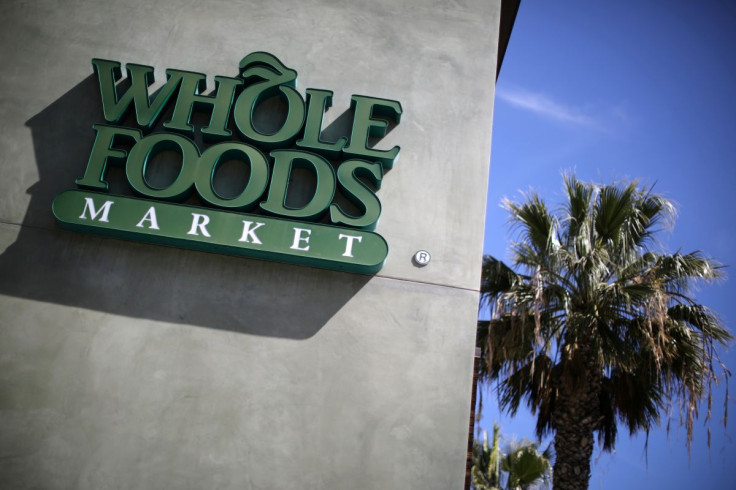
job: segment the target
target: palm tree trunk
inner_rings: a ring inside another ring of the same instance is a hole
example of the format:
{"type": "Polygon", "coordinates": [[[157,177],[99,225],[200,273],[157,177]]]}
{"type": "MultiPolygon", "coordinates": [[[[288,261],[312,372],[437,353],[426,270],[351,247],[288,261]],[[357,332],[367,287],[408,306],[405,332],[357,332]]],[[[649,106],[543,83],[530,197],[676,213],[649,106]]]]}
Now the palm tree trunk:
{"type": "Polygon", "coordinates": [[[599,418],[599,396],[602,374],[589,353],[578,352],[588,358],[588,362],[577,364],[573,377],[575,381],[563,381],[558,388],[555,412],[552,423],[555,429],[554,443],[556,456],[553,477],[553,490],[584,490],[588,488],[590,476],[590,462],[593,450],[594,434],[599,418]]]}
{"type": "MultiPolygon", "coordinates": [[[[567,410],[560,410],[560,414],[556,417],[558,424],[554,441],[556,456],[553,477],[554,490],[587,490],[590,476],[590,461],[592,454],[594,425],[591,417],[586,417],[581,421],[575,412],[583,411],[584,406],[574,406],[567,410]]],[[[582,401],[573,401],[573,405],[582,405],[582,401]]]]}

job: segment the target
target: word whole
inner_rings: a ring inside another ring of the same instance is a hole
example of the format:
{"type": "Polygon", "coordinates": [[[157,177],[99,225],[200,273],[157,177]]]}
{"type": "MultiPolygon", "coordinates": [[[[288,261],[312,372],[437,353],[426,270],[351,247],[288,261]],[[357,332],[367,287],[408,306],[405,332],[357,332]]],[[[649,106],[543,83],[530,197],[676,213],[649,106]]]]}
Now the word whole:
{"type": "Polygon", "coordinates": [[[373,148],[369,139],[384,137],[391,122],[398,124],[403,110],[397,101],[359,95],[351,95],[353,118],[350,135],[329,143],[322,139],[323,114],[332,104],[333,91],[306,88],[306,101],[296,89],[297,73],[267,52],[254,52],[241,59],[238,77],[214,76],[215,89],[207,95],[205,74],[167,68],[167,82],[153,94],[154,69],[148,65],[126,64],[127,84],[122,83],[121,63],[95,58],[91,62],[98,79],[105,124],[94,124],[95,141],[83,176],[75,181],[79,189],[64,191],[56,197],[51,208],[63,228],[126,239],[367,274],[376,273],[382,266],[389,251],[386,241],[373,231],[381,215],[381,204],[373,189],[380,188],[385,171],[394,165],[401,149],[397,146],[385,151],[373,148]],[[225,196],[215,188],[215,177],[223,163],[233,160],[248,167],[248,179],[239,194],[225,196]],[[146,174],[160,152],[175,152],[179,161],[178,174],[164,187],[151,184],[146,174]],[[264,132],[254,121],[254,114],[261,103],[277,96],[288,109],[279,128],[264,132]],[[122,166],[134,196],[110,195],[106,172],[111,165],[122,166]],[[316,184],[297,207],[289,199],[292,179],[310,172],[316,184]],[[197,146],[192,122],[194,113],[210,121],[199,129],[206,149],[197,146]],[[120,124],[132,111],[137,127],[125,127],[120,124]],[[202,206],[182,204],[195,192],[202,206]],[[160,124],[166,131],[152,131],[167,113],[171,116],[160,124]],[[351,203],[350,210],[339,203],[338,194],[351,203]]]}

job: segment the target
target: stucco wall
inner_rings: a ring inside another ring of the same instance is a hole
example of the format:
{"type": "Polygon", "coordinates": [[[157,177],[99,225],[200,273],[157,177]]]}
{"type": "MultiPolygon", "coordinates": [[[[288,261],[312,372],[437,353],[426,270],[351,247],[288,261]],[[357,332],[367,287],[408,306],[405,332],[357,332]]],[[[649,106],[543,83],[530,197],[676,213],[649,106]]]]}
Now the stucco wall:
{"type": "Polygon", "coordinates": [[[5,488],[136,488],[359,489],[461,488],[463,476],[493,102],[500,1],[243,1],[201,2],[3,2],[0,12],[0,169],[0,481],[5,488]],[[363,276],[94,237],[60,230],[51,213],[51,199],[82,175],[93,143],[92,124],[104,122],[91,57],[153,65],[160,80],[168,67],[218,75],[235,76],[240,58],[253,51],[269,51],[299,73],[299,91],[309,87],[333,90],[336,96],[324,124],[340,127],[353,93],[398,100],[405,110],[400,123],[379,144],[380,149],[401,145],[400,160],[385,176],[378,196],[384,209],[376,231],[388,241],[390,251],[386,265],[376,276],[363,276]],[[415,268],[410,259],[419,248],[433,253],[428,267],[415,268]]]}

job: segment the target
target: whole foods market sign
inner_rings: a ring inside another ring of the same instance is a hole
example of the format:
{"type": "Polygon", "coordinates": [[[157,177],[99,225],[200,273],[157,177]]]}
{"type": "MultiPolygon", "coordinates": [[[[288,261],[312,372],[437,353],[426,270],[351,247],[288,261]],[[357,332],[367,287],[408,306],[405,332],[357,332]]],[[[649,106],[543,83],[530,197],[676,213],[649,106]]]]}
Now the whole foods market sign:
{"type": "Polygon", "coordinates": [[[389,250],[385,240],[373,231],[381,214],[381,204],[373,189],[379,189],[385,170],[391,168],[399,156],[399,146],[386,150],[373,149],[368,138],[385,136],[390,121],[398,123],[403,110],[397,101],[352,94],[351,105],[354,115],[350,137],[327,143],[321,136],[324,112],[332,105],[332,91],[307,88],[305,100],[296,89],[297,73],[266,52],[253,52],[240,61],[238,78],[215,76],[215,91],[205,95],[206,75],[167,68],[167,81],[155,94],[150,93],[154,70],[151,66],[127,64],[128,87],[120,90],[121,63],[94,58],[92,62],[98,81],[106,124],[94,124],[95,140],[84,175],[75,181],[79,188],[60,193],[53,202],[53,213],[63,228],[140,241],[362,273],[374,273],[381,269],[389,250]],[[224,197],[215,187],[215,176],[220,165],[234,159],[248,166],[248,181],[237,195],[224,197]],[[175,152],[180,160],[178,175],[164,188],[151,184],[145,175],[155,156],[162,151],[175,152]],[[278,95],[289,111],[277,130],[265,132],[254,123],[254,113],[261,102],[278,95]],[[297,207],[289,204],[290,182],[295,168],[311,173],[316,183],[306,202],[297,207]],[[126,179],[135,196],[112,195],[108,191],[107,172],[110,165],[124,165],[126,179]],[[206,148],[194,142],[193,113],[208,115],[209,123],[200,129],[206,148]],[[161,124],[166,131],[151,132],[172,103],[171,118],[161,124]],[[137,128],[119,126],[132,109],[137,128]],[[195,192],[203,206],[182,205],[195,192]],[[352,203],[350,211],[336,201],[339,194],[352,203]]]}

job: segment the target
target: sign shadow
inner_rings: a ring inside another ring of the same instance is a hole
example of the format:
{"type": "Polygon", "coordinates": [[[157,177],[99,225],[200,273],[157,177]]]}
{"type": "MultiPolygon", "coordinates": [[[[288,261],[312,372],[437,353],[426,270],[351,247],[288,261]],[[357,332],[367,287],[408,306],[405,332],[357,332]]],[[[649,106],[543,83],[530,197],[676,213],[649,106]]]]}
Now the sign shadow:
{"type": "MultiPolygon", "coordinates": [[[[369,276],[138,243],[61,230],[53,217],[51,204],[56,194],[75,187],[74,181],[83,175],[94,139],[93,123],[104,123],[96,76],[90,75],[26,123],[31,130],[39,180],[27,190],[31,198],[21,226],[13,242],[0,256],[0,294],[136,318],[219,329],[255,335],[299,339],[311,338],[368,283],[369,276]]],[[[123,168],[111,167],[108,173],[111,194],[130,195],[123,168]]],[[[344,132],[347,118],[342,116],[328,129],[332,135],[344,132]]]]}

